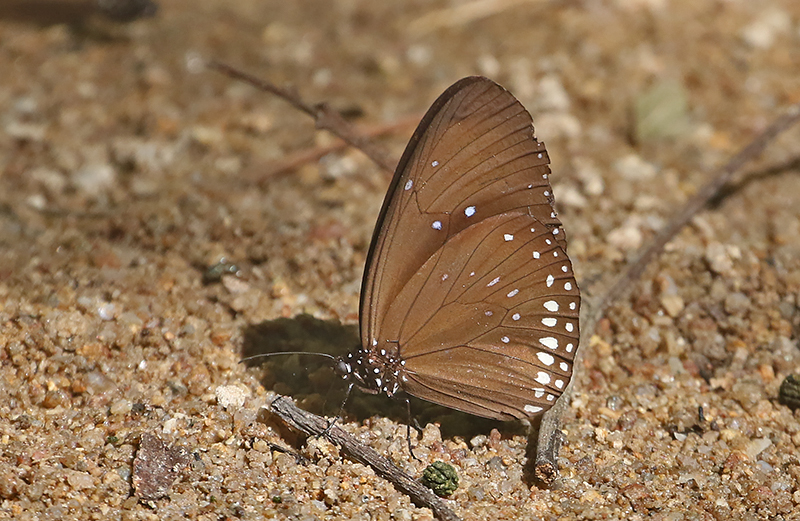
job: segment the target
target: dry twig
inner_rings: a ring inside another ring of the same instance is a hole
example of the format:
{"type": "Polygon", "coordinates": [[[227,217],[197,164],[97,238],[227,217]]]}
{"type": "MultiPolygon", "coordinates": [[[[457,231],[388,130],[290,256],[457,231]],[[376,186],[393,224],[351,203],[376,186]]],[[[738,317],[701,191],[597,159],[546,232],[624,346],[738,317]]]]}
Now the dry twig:
{"type": "Polygon", "coordinates": [[[350,435],[335,425],[329,429],[329,423],[323,418],[307,412],[297,407],[290,399],[279,397],[272,402],[270,410],[279,417],[288,425],[309,435],[317,436],[322,435],[332,443],[339,446],[344,453],[356,461],[369,466],[381,477],[389,481],[401,492],[407,494],[417,506],[431,509],[437,519],[441,521],[460,521],[459,517],[439,498],[435,494],[408,475],[386,458],[380,455],[371,448],[360,443],[350,435]]]}
{"type": "MultiPolygon", "coordinates": [[[[348,148],[349,144],[338,138],[334,143],[326,146],[316,146],[295,152],[274,163],[259,174],[253,181],[258,182],[263,182],[276,176],[295,170],[303,165],[317,161],[326,155],[348,148]]],[[[387,124],[375,126],[364,130],[361,134],[365,137],[371,139],[395,132],[417,124],[422,116],[415,114],[387,124]]]]}
{"type": "Polygon", "coordinates": [[[285,100],[300,111],[304,112],[313,118],[318,129],[328,130],[352,146],[360,150],[379,166],[391,174],[394,170],[394,164],[388,160],[386,152],[367,137],[361,134],[336,111],[325,104],[312,105],[306,102],[295,92],[281,88],[269,82],[250,75],[221,62],[213,61],[208,63],[208,67],[218,71],[230,77],[250,84],[260,89],[273,94],[285,100]]]}
{"type": "MultiPolygon", "coordinates": [[[[662,251],[665,245],[701,210],[719,194],[732,177],[748,163],[762,153],[767,146],[780,134],[796,124],[800,118],[800,103],[791,107],[722,167],[709,183],[699,190],[656,236],[637,258],[631,261],[610,287],[598,298],[587,303],[581,317],[583,333],[574,366],[578,368],[589,339],[597,323],[605,313],[609,306],[625,296],[640,277],[651,260],[662,251]]],[[[545,413],[539,429],[535,470],[537,477],[547,484],[551,483],[558,477],[557,456],[559,447],[560,419],[569,402],[575,376],[552,408],[545,413]]]]}

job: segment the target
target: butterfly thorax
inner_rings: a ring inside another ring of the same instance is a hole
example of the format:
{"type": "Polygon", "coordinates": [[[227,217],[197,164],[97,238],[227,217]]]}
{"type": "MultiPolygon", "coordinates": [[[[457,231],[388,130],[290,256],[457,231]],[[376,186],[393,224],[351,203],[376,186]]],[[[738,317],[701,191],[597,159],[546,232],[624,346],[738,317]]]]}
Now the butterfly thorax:
{"type": "Polygon", "coordinates": [[[337,359],[335,370],[343,379],[351,381],[363,391],[371,394],[384,393],[391,397],[401,389],[401,381],[404,372],[403,361],[385,350],[367,350],[360,347],[346,355],[337,359]]]}

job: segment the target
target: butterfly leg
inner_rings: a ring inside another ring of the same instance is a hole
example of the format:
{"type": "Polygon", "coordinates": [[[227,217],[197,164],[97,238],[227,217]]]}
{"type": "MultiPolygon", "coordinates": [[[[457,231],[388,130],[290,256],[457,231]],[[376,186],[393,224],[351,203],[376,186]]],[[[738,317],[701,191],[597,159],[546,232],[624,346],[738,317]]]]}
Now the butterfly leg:
{"type": "Polygon", "coordinates": [[[344,398],[341,404],[338,412],[336,416],[328,425],[325,429],[318,435],[322,437],[327,437],[331,430],[335,424],[342,416],[344,409],[354,385],[354,383],[350,382],[344,398]]]}
{"type": "Polygon", "coordinates": [[[407,441],[409,452],[414,460],[421,461],[414,453],[411,441],[411,426],[412,420],[415,424],[415,428],[421,435],[421,429],[417,421],[412,417],[410,401],[407,395],[405,398],[407,409],[407,441]]]}

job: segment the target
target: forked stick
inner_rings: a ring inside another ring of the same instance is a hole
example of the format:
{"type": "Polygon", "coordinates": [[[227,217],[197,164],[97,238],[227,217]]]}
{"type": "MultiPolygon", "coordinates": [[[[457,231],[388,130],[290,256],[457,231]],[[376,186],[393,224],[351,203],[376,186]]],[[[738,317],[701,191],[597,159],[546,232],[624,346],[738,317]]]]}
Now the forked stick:
{"type": "MultiPolygon", "coordinates": [[[[583,333],[574,366],[578,370],[590,333],[611,304],[626,295],[652,259],[663,250],[664,246],[701,210],[722,191],[733,175],[747,163],[762,153],[766,147],[780,134],[796,124],[800,118],[800,104],[795,104],[788,109],[718,171],[711,181],[698,191],[661,231],[636,259],[630,262],[623,272],[601,296],[588,302],[581,317],[583,333]]],[[[392,162],[387,160],[386,155],[370,145],[369,140],[357,134],[353,127],[334,112],[323,105],[314,107],[302,101],[298,95],[241,72],[229,66],[213,61],[209,66],[233,78],[245,81],[263,90],[273,93],[315,118],[317,128],[325,128],[362,151],[388,173],[393,171],[392,162]]],[[[539,427],[535,463],[535,475],[546,484],[552,484],[558,476],[557,457],[560,445],[560,419],[567,407],[575,380],[574,375],[570,383],[551,409],[545,413],[539,427]]]]}
{"type": "Polygon", "coordinates": [[[343,119],[341,115],[324,103],[315,105],[307,103],[295,92],[281,88],[271,83],[248,74],[221,62],[213,61],[208,63],[208,67],[218,71],[232,78],[248,83],[257,88],[273,94],[287,101],[294,107],[312,117],[318,129],[328,130],[352,146],[360,150],[381,168],[392,173],[394,169],[392,162],[388,160],[387,153],[368,138],[358,133],[353,126],[343,119]]]}
{"type": "MultiPolygon", "coordinates": [[[[276,176],[290,172],[306,164],[313,163],[319,160],[326,155],[346,149],[350,145],[338,137],[335,142],[329,145],[315,146],[289,154],[264,169],[256,176],[252,176],[249,181],[260,183],[264,183],[276,176]]],[[[414,128],[422,117],[422,114],[415,114],[387,124],[379,125],[361,130],[363,136],[369,139],[374,139],[383,135],[390,134],[409,128],[414,128]]]]}

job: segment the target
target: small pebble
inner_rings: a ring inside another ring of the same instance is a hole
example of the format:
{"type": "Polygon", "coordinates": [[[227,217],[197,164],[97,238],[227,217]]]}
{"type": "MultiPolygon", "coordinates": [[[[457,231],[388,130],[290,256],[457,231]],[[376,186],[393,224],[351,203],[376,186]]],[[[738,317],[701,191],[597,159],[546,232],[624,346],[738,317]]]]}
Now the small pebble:
{"type": "Polygon", "coordinates": [[[90,164],[81,168],[72,175],[71,181],[75,187],[89,195],[97,195],[112,186],[116,180],[116,173],[113,167],[108,164],[90,164]]]}
{"type": "Polygon", "coordinates": [[[539,99],[537,100],[541,110],[546,111],[564,112],[568,110],[570,106],[570,98],[559,77],[553,74],[546,76],[539,81],[538,88],[539,99]]]}
{"type": "Polygon", "coordinates": [[[727,313],[734,315],[744,315],[751,307],[750,299],[744,294],[739,292],[735,292],[728,295],[725,299],[724,308],[727,313]]]}
{"type": "Polygon", "coordinates": [[[480,434],[475,436],[470,440],[470,444],[474,450],[474,448],[476,448],[484,446],[487,442],[488,441],[488,437],[486,435],[480,434]]]}
{"type": "Polygon", "coordinates": [[[629,220],[624,224],[608,233],[606,238],[608,243],[624,251],[629,251],[638,249],[642,244],[643,240],[642,233],[636,224],[629,220]]]}
{"type": "Polygon", "coordinates": [[[116,401],[110,406],[109,411],[112,415],[125,415],[132,411],[132,403],[128,400],[123,398],[116,401]]]}
{"type": "Polygon", "coordinates": [[[706,247],[705,258],[711,270],[718,274],[724,274],[730,272],[733,268],[733,262],[725,246],[717,242],[712,242],[706,247]]]}
{"type": "Polygon", "coordinates": [[[781,384],[779,390],[779,402],[794,410],[800,408],[800,376],[794,374],[787,376],[781,384]]]}
{"type": "Polygon", "coordinates": [[[243,406],[247,398],[250,394],[249,390],[236,385],[218,386],[215,391],[216,400],[219,405],[226,409],[235,408],[239,408],[243,406]]]}
{"type": "Polygon", "coordinates": [[[587,204],[587,200],[574,186],[565,186],[554,188],[554,193],[558,193],[558,200],[559,206],[578,208],[584,208],[587,204]]]}
{"type": "Polygon", "coordinates": [[[789,14],[780,9],[774,7],[763,11],[756,17],[756,19],[742,29],[741,36],[744,41],[753,48],[760,50],[765,50],[771,48],[779,36],[788,32],[791,30],[792,20],[789,14]]]}
{"type": "Polygon", "coordinates": [[[108,321],[114,319],[116,313],[116,309],[114,303],[102,303],[98,308],[98,314],[102,320],[108,321]]]}
{"type": "Polygon", "coordinates": [[[759,438],[750,441],[745,447],[745,453],[749,458],[753,459],[761,453],[772,445],[771,439],[765,438],[759,438]]]}
{"type": "Polygon", "coordinates": [[[626,180],[633,181],[650,180],[654,178],[657,172],[655,166],[650,163],[645,161],[639,156],[635,154],[629,154],[615,162],[613,166],[626,180]]]}

